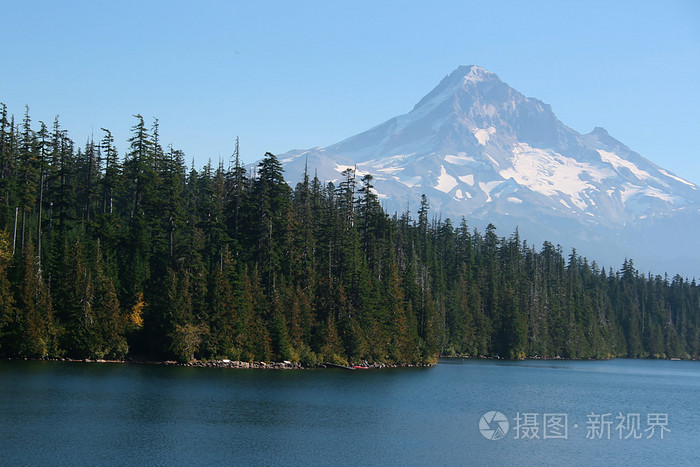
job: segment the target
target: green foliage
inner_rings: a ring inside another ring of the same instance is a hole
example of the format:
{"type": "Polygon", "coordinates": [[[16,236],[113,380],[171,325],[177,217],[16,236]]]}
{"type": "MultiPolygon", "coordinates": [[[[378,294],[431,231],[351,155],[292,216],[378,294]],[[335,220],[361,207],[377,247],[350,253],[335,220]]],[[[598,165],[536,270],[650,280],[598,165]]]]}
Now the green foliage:
{"type": "Polygon", "coordinates": [[[122,358],[129,354],[165,359],[224,358],[247,361],[292,360],[308,365],[362,363],[410,364],[434,362],[438,355],[498,356],[502,358],[608,358],[614,356],[662,358],[697,358],[700,354],[700,288],[694,279],[641,275],[627,259],[618,272],[605,269],[546,241],[539,250],[521,241],[517,231],[505,239],[492,224],[483,232],[471,230],[463,218],[456,228],[450,220],[431,220],[430,206],[425,195],[419,201],[415,220],[409,212],[390,216],[380,206],[370,174],[358,180],[354,169],[345,170],[338,185],[323,182],[307,173],[292,191],[277,157],[267,152],[252,176],[239,163],[237,143],[231,167],[186,168],[182,151],[161,148],[157,119],[149,129],[139,114],[122,161],[107,129],[99,145],[90,140],[79,151],[56,120],[50,133],[42,123],[35,132],[27,109],[19,126],[0,104],[0,355],[25,357],[122,358]]]}
{"type": "Polygon", "coordinates": [[[191,323],[187,323],[183,325],[176,324],[171,334],[171,350],[178,361],[185,363],[194,360],[201,344],[203,335],[207,333],[207,328],[201,324],[197,326],[191,323]]]}

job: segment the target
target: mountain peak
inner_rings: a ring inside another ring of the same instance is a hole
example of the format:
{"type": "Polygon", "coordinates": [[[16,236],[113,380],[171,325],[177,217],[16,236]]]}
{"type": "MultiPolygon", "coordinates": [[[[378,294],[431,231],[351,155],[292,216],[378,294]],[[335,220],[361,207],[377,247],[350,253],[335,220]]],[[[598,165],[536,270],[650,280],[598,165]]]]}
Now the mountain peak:
{"type": "Polygon", "coordinates": [[[462,75],[464,79],[464,82],[478,82],[488,80],[498,79],[497,75],[483,68],[476,65],[471,65],[469,66],[461,66],[457,68],[453,74],[462,75]]]}
{"type": "Polygon", "coordinates": [[[469,65],[467,66],[459,66],[442,81],[438,87],[448,86],[456,88],[461,88],[469,84],[475,85],[482,82],[491,81],[500,82],[499,77],[494,73],[489,71],[484,68],[477,65],[469,65]]]}
{"type": "Polygon", "coordinates": [[[473,87],[483,82],[496,82],[500,83],[500,80],[496,74],[476,65],[470,65],[468,66],[459,66],[452,72],[441,80],[441,82],[415,105],[414,110],[420,108],[425,104],[434,100],[439,97],[445,97],[465,88],[468,84],[473,87]]]}
{"type": "Polygon", "coordinates": [[[610,136],[608,132],[605,128],[601,127],[595,127],[591,132],[590,134],[595,136],[604,137],[608,137],[610,136]]]}
{"type": "Polygon", "coordinates": [[[449,74],[408,113],[394,117],[366,131],[321,149],[282,156],[287,171],[299,177],[304,171],[307,158],[311,167],[318,166],[321,179],[336,182],[345,168],[355,166],[359,172],[372,174],[378,195],[387,209],[399,211],[425,193],[434,211],[454,220],[465,215],[476,228],[493,222],[506,232],[518,228],[523,237],[535,243],[545,240],[566,243],[571,241],[583,252],[595,253],[596,260],[609,261],[620,253],[659,264],[669,264],[677,258],[688,265],[687,252],[679,252],[675,245],[699,244],[693,233],[700,230],[700,188],[655,165],[616,140],[600,127],[585,135],[572,130],[557,119],[550,106],[534,98],[528,98],[481,66],[459,66],[449,74]]]}

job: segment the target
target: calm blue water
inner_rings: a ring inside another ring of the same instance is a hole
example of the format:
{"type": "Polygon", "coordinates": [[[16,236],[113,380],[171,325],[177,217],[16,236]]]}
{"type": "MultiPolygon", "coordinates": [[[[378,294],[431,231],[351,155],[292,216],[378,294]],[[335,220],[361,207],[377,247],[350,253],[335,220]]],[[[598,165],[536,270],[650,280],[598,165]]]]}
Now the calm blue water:
{"type": "Polygon", "coordinates": [[[330,370],[280,371],[43,362],[0,362],[0,465],[190,465],[194,464],[285,465],[371,464],[376,465],[513,465],[517,464],[574,465],[700,465],[700,362],[621,360],[598,362],[546,361],[511,362],[444,360],[435,368],[364,371],[330,370]],[[500,411],[508,421],[508,433],[500,440],[488,440],[481,434],[479,420],[489,411],[500,411]],[[619,415],[633,419],[639,414],[641,438],[618,439],[630,433],[625,427],[616,430],[619,415]],[[549,437],[543,440],[544,414],[565,414],[565,422],[548,430],[549,437]],[[611,419],[610,433],[593,429],[611,419]],[[539,439],[523,439],[523,435],[537,432],[539,439]],[[661,426],[668,429],[660,439],[661,426]]]}

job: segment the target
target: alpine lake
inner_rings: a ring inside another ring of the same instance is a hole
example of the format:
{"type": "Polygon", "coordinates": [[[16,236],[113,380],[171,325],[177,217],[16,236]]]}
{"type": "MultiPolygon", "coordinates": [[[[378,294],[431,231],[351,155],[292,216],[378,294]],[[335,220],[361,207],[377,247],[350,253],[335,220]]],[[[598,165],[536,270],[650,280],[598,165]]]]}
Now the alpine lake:
{"type": "Polygon", "coordinates": [[[338,369],[278,370],[206,368],[130,364],[26,361],[0,361],[0,465],[31,465],[700,465],[700,361],[640,360],[576,361],[554,360],[501,361],[491,360],[442,359],[436,367],[357,370],[338,369]]]}

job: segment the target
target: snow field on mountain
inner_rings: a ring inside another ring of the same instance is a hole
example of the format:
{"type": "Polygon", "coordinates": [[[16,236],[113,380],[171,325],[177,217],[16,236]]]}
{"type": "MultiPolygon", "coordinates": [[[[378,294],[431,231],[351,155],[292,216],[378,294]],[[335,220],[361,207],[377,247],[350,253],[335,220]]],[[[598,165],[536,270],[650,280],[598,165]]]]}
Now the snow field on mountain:
{"type": "Polygon", "coordinates": [[[598,168],[590,164],[579,162],[572,158],[566,157],[553,151],[533,148],[523,142],[514,146],[513,152],[512,167],[499,172],[504,179],[512,178],[519,184],[546,196],[556,197],[563,194],[568,196],[570,201],[580,210],[585,210],[590,203],[584,194],[585,190],[596,190],[596,186],[586,180],[593,180],[599,184],[604,178],[614,175],[611,171],[598,168]]]}

